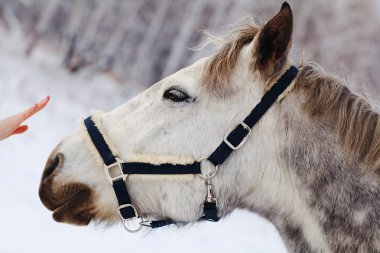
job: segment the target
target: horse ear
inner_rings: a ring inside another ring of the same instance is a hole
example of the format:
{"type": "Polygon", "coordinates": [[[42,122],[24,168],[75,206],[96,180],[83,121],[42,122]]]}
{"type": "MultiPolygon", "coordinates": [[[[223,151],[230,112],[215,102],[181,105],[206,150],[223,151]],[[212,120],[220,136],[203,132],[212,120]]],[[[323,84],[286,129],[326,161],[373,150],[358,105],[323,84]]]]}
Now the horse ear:
{"type": "Polygon", "coordinates": [[[288,3],[284,2],[279,13],[270,20],[262,29],[259,35],[256,50],[256,67],[265,78],[276,73],[281,70],[287,59],[288,52],[290,47],[293,27],[293,18],[292,11],[288,3]]]}

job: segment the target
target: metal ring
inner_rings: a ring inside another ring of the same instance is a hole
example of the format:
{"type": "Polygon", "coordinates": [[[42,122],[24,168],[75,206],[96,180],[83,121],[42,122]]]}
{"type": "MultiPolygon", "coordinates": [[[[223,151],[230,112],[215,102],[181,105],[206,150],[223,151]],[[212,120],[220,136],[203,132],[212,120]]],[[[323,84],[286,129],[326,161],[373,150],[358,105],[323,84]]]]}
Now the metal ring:
{"type": "Polygon", "coordinates": [[[123,219],[123,226],[125,230],[131,233],[135,233],[139,231],[143,228],[143,219],[142,217],[138,217],[138,218],[127,219],[123,219]],[[129,222],[133,222],[137,224],[132,224],[137,228],[131,227],[133,228],[128,227],[127,223],[129,222]]]}
{"type": "Polygon", "coordinates": [[[213,165],[214,169],[213,171],[206,175],[203,174],[201,169],[201,174],[196,174],[199,176],[203,179],[208,179],[212,178],[216,175],[218,171],[219,165],[216,165],[216,166],[212,164],[208,159],[208,157],[204,157],[198,160],[199,164],[200,163],[205,160],[208,161],[213,165]]]}

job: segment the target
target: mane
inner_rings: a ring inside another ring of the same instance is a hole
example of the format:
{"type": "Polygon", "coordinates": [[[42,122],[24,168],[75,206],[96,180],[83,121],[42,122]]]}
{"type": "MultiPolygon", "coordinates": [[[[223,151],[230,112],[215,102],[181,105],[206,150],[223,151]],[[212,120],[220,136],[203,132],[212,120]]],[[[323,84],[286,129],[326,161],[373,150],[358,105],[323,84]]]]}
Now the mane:
{"type": "Polygon", "coordinates": [[[371,104],[351,91],[342,80],[339,80],[326,74],[322,68],[313,63],[309,63],[302,67],[299,73],[295,86],[297,89],[302,88],[306,96],[306,101],[303,105],[303,109],[312,117],[322,117],[327,119],[332,123],[343,148],[349,152],[352,157],[365,164],[370,171],[380,175],[380,117],[371,104]]]}
{"type": "Polygon", "coordinates": [[[210,40],[216,44],[220,44],[220,42],[224,42],[222,47],[219,50],[208,62],[203,74],[202,78],[202,82],[206,87],[209,91],[217,92],[221,90],[225,90],[229,82],[230,76],[231,76],[237,62],[239,54],[244,46],[252,41],[260,30],[256,25],[249,24],[237,29],[233,30],[227,34],[227,36],[221,38],[219,37],[214,37],[210,36],[210,40]]]}
{"type": "MultiPolygon", "coordinates": [[[[326,74],[322,68],[315,64],[309,63],[301,68],[295,86],[297,88],[304,88],[307,102],[303,106],[305,111],[312,117],[324,117],[329,119],[333,124],[339,139],[343,148],[347,150],[350,154],[360,162],[364,162],[370,170],[380,174],[380,116],[367,101],[352,92],[344,82],[326,74]]],[[[244,46],[252,41],[261,29],[257,25],[250,24],[234,30],[223,38],[210,36],[210,40],[216,44],[223,43],[219,50],[208,62],[202,77],[203,83],[210,91],[215,92],[224,91],[228,88],[228,84],[238,59],[240,52],[244,46]]]]}

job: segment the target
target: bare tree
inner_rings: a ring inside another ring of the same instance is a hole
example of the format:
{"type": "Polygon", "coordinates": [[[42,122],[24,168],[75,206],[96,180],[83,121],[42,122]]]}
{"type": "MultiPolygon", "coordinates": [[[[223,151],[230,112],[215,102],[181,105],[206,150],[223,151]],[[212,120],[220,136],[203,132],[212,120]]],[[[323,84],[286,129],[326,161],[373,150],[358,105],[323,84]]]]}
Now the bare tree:
{"type": "MultiPolygon", "coordinates": [[[[25,47],[27,53],[32,54],[36,47],[53,46],[62,57],[63,65],[72,72],[79,71],[85,68],[89,71],[105,71],[121,82],[130,82],[148,85],[205,55],[205,51],[196,51],[188,50],[205,39],[200,30],[206,27],[219,32],[229,30],[232,24],[243,16],[252,15],[260,24],[278,10],[279,5],[278,1],[242,0],[196,0],[192,1],[182,0],[80,0],[0,0],[0,28],[23,35],[27,40],[25,47]]],[[[317,1],[307,0],[291,0],[295,15],[293,46],[293,54],[297,59],[304,48],[306,52],[306,58],[314,60],[329,68],[345,68],[347,72],[353,71],[363,81],[380,91],[377,81],[380,77],[380,38],[377,33],[380,29],[380,3],[376,0],[321,0],[317,1]]]]}

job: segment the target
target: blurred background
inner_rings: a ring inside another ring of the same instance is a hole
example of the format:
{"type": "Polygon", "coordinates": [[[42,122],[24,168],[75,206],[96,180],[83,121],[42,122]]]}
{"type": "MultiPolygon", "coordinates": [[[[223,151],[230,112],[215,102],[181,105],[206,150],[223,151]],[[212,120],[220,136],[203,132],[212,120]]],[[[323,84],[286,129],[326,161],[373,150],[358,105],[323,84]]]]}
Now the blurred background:
{"type": "MultiPolygon", "coordinates": [[[[286,252],[282,242],[274,227],[263,219],[253,214],[240,210],[218,223],[202,223],[182,229],[164,228],[157,231],[136,235],[126,234],[120,225],[109,228],[96,226],[78,227],[55,223],[50,214],[42,205],[37,194],[40,176],[46,160],[51,150],[93,107],[107,111],[121,104],[159,80],[205,56],[213,53],[216,49],[210,45],[199,51],[190,50],[208,39],[201,31],[206,28],[214,34],[220,35],[235,27],[239,20],[248,16],[253,17],[256,23],[262,24],[278,12],[282,2],[277,0],[93,0],[0,0],[0,119],[17,112],[48,95],[52,95],[52,101],[44,111],[29,121],[30,129],[26,134],[14,137],[0,143],[0,252],[103,252],[109,250],[149,252],[232,252],[286,252]]],[[[380,91],[380,0],[290,0],[294,15],[294,33],[291,55],[296,64],[303,53],[304,59],[318,62],[328,70],[361,84],[374,95],[380,91]]]]}

